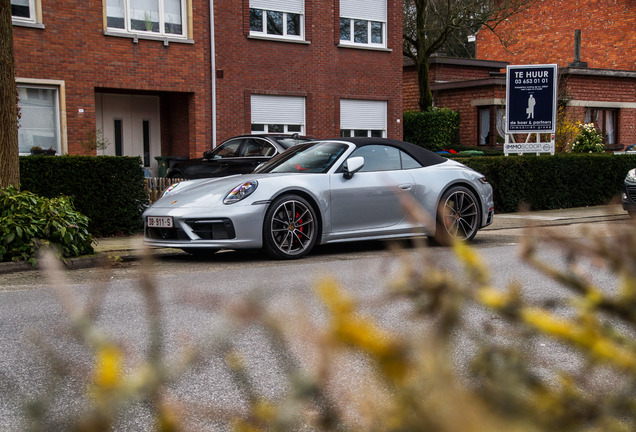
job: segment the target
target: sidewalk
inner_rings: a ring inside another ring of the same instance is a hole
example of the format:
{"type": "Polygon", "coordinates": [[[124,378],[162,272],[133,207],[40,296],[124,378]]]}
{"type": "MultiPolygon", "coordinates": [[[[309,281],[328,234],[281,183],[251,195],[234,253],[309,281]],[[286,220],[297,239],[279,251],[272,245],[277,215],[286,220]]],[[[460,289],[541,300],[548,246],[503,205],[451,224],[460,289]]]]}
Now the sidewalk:
{"type": "Polygon", "coordinates": [[[495,214],[493,224],[482,230],[496,230],[522,228],[529,225],[540,226],[550,226],[567,225],[586,222],[605,221],[629,219],[629,215],[623,209],[621,204],[552,210],[499,214],[495,214]]]}
{"type": "MultiPolygon", "coordinates": [[[[623,210],[621,205],[608,205],[604,206],[587,207],[519,213],[495,214],[493,224],[483,229],[483,231],[521,228],[531,225],[547,226],[564,225],[585,222],[602,221],[628,219],[628,214],[623,210]]],[[[113,255],[132,252],[141,248],[142,235],[129,237],[100,238],[95,248],[96,253],[113,255]]],[[[169,252],[172,249],[164,249],[169,252]]]]}
{"type": "MultiPolygon", "coordinates": [[[[495,214],[494,223],[481,231],[488,231],[523,228],[529,225],[542,226],[549,226],[568,225],[586,222],[622,220],[629,219],[628,214],[623,210],[621,204],[613,205],[530,212],[495,214]]],[[[70,259],[68,261],[67,267],[71,269],[85,268],[97,265],[109,259],[115,260],[128,261],[137,259],[139,251],[142,247],[143,236],[140,234],[126,237],[98,238],[95,247],[95,255],[70,259]]],[[[23,263],[0,263],[0,274],[33,269],[30,265],[23,263]]],[[[168,254],[181,253],[178,249],[165,248],[155,250],[161,254],[168,254]]]]}

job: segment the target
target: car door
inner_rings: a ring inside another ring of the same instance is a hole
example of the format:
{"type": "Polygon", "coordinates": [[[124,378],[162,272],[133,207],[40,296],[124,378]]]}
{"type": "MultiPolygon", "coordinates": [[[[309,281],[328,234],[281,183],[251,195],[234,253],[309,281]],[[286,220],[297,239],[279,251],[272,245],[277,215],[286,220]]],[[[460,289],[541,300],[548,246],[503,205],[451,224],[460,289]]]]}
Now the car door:
{"type": "Polygon", "coordinates": [[[341,173],[332,174],[331,183],[331,215],[332,229],[334,233],[347,231],[364,230],[370,230],[394,226],[404,220],[405,214],[398,191],[402,191],[413,194],[414,180],[408,171],[401,169],[400,155],[399,150],[393,147],[381,145],[369,145],[357,149],[351,156],[362,156],[365,160],[365,166],[350,179],[346,179],[341,173]]]}
{"type": "Polygon", "coordinates": [[[193,167],[195,171],[193,178],[222,177],[228,175],[228,162],[239,155],[240,149],[243,142],[243,138],[234,138],[223,143],[214,149],[210,157],[201,161],[201,163],[193,167]]]}

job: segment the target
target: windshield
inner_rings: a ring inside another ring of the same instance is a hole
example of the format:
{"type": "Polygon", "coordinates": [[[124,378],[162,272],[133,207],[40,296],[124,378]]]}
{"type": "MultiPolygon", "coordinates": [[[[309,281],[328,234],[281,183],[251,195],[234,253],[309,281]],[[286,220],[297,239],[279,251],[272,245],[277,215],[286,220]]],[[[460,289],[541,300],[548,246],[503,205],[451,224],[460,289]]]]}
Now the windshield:
{"type": "Polygon", "coordinates": [[[324,173],[328,171],[333,164],[343,153],[347,148],[346,144],[331,142],[316,142],[314,143],[296,145],[258,168],[254,173],[324,173]]]}
{"type": "Polygon", "coordinates": [[[276,138],[276,141],[282,146],[286,149],[287,149],[295,145],[306,142],[312,141],[313,140],[309,138],[305,138],[295,137],[293,135],[289,137],[280,137],[276,138]]]}

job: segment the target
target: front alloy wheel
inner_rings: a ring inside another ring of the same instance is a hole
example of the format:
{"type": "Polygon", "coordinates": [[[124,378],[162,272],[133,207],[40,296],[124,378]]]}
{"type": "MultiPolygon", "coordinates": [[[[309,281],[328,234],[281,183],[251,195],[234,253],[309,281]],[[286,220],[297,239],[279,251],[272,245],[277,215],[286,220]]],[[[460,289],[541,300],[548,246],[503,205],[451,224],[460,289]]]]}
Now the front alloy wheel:
{"type": "Polygon", "coordinates": [[[274,258],[285,259],[299,258],[307,254],[313,247],[316,241],[317,233],[317,221],[313,207],[302,197],[295,195],[286,195],[275,200],[267,211],[263,228],[264,246],[267,253],[274,258]]]}
{"type": "Polygon", "coordinates": [[[440,207],[438,211],[438,225],[436,231],[435,240],[442,244],[449,244],[454,240],[472,240],[478,231],[480,224],[480,211],[477,199],[472,191],[462,186],[455,186],[445,192],[440,203],[440,207]]]}

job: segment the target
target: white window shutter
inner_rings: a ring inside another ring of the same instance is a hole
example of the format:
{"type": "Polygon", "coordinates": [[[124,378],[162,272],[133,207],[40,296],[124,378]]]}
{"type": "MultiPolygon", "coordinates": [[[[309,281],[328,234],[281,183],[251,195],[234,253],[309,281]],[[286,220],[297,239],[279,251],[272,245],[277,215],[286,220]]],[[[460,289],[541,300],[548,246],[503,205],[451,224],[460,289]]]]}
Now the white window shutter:
{"type": "Polygon", "coordinates": [[[300,14],[304,14],[304,0],[250,0],[250,8],[276,11],[300,14]]]}
{"type": "Polygon", "coordinates": [[[305,97],[258,95],[251,95],[251,123],[262,124],[274,124],[301,125],[305,124],[305,97]]]}
{"type": "Polygon", "coordinates": [[[387,23],[387,0],[340,0],[340,17],[350,18],[382,22],[387,23]]]}
{"type": "Polygon", "coordinates": [[[381,101],[357,100],[347,99],[341,99],[340,105],[341,119],[340,129],[382,130],[386,131],[387,127],[387,101],[381,101]]]}

